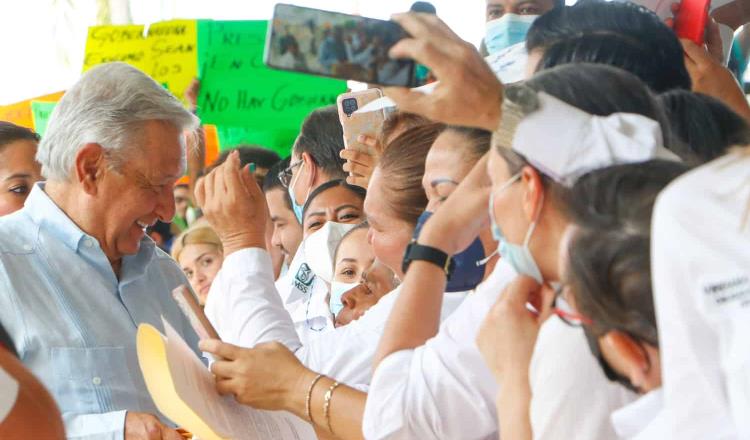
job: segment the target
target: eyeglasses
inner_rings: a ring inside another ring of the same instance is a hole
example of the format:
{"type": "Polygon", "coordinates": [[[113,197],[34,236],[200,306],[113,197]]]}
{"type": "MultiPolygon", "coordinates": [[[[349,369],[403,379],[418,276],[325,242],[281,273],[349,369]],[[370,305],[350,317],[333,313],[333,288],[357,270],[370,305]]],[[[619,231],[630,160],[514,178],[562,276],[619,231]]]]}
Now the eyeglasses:
{"type": "Polygon", "coordinates": [[[281,184],[284,188],[288,188],[290,184],[291,180],[293,176],[293,172],[294,168],[299,167],[303,162],[302,158],[294,163],[291,164],[286,168],[278,173],[278,177],[281,184]]]}
{"type": "Polygon", "coordinates": [[[560,284],[555,289],[555,293],[552,312],[556,315],[566,324],[573,327],[581,327],[585,325],[591,325],[592,323],[591,319],[579,313],[565,301],[562,295],[564,288],[564,284],[560,284]]]}

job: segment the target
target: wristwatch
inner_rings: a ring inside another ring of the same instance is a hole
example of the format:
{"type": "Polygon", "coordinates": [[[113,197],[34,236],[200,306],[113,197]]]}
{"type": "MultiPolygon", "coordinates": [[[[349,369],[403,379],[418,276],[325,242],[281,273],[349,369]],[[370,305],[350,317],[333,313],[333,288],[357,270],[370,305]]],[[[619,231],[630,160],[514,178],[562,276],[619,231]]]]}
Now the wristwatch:
{"type": "Polygon", "coordinates": [[[402,264],[402,271],[405,275],[412,261],[424,261],[432,263],[443,269],[448,279],[450,278],[454,265],[452,258],[446,253],[439,249],[430,246],[422,245],[416,242],[416,239],[412,239],[406,249],[402,264]]]}

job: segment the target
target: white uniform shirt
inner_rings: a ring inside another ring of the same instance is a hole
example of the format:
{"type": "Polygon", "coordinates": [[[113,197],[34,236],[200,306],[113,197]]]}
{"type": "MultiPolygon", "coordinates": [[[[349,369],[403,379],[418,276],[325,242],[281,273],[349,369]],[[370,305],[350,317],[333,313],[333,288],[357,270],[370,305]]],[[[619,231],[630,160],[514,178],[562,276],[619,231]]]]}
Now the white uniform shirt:
{"type": "Polygon", "coordinates": [[[629,405],[614,412],[611,417],[613,425],[620,439],[625,440],[665,440],[670,439],[668,422],[663,411],[663,394],[661,388],[648,393],[629,405]]]}
{"type": "Polygon", "coordinates": [[[652,232],[652,274],[659,335],[665,406],[672,430],[671,438],[688,439],[715,439],[750,438],[750,298],[750,227],[747,216],[750,205],[750,157],[731,154],[705,165],[676,180],[658,197],[654,212],[652,232]]]}
{"type": "Polygon", "coordinates": [[[540,330],[531,363],[529,377],[533,396],[530,411],[531,423],[535,439],[594,439],[601,440],[618,438],[610,420],[612,412],[637,399],[637,395],[616,382],[609,381],[591,352],[582,329],[569,326],[557,317],[553,316],[545,322],[540,330]]]}
{"type": "MultiPolygon", "coordinates": [[[[505,287],[516,275],[513,269],[501,260],[490,277],[475,290],[441,326],[438,334],[424,345],[415,349],[396,352],[385,358],[375,371],[368,394],[363,423],[363,431],[366,439],[497,439],[498,429],[496,399],[498,388],[475,343],[478,330],[486,315],[505,287]]],[[[564,351],[554,348],[555,342],[540,334],[542,350],[535,350],[530,379],[534,395],[532,402],[533,428],[542,432],[536,439],[607,439],[601,433],[613,433],[609,419],[611,409],[623,403],[621,390],[609,385],[600,370],[601,381],[589,373],[600,368],[582,337],[559,341],[564,351]],[[578,402],[556,401],[559,395],[581,398],[578,402]],[[576,409],[565,412],[566,404],[576,409]],[[560,432],[571,433],[568,437],[561,436],[560,432]],[[561,417],[553,412],[560,411],[561,417]]],[[[560,338],[575,332],[561,331],[560,338]]]]}
{"type": "MultiPolygon", "coordinates": [[[[347,385],[359,387],[370,384],[373,358],[391,310],[398,296],[399,288],[383,297],[360,318],[348,325],[312,336],[303,344],[298,337],[293,323],[282,303],[282,299],[274,286],[272,264],[267,251],[256,248],[238,251],[227,256],[212,285],[205,309],[205,313],[216,329],[223,341],[246,347],[251,347],[261,342],[279,341],[291,349],[306,367],[314,371],[325,374],[347,385]]],[[[445,294],[442,317],[448,316],[466,298],[467,292],[445,294]]]]}

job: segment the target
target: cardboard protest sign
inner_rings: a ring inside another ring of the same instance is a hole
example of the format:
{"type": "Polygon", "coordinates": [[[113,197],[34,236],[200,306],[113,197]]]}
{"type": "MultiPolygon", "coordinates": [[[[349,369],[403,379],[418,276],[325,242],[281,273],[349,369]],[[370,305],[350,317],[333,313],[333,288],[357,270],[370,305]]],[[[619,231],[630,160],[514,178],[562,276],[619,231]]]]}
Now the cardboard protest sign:
{"type": "Polygon", "coordinates": [[[274,150],[282,157],[288,156],[291,152],[291,148],[298,134],[298,130],[283,129],[269,130],[240,127],[225,127],[218,127],[218,132],[219,142],[222,150],[234,148],[240,145],[259,145],[274,150]]]}
{"type": "Polygon", "coordinates": [[[169,89],[177,97],[183,101],[185,91],[191,81],[197,74],[197,26],[195,20],[172,20],[152,24],[147,28],[143,25],[112,25],[94,26],[89,28],[83,70],[84,72],[99,64],[116,61],[125,62],[141,70],[169,89]]]}
{"type": "Polygon", "coordinates": [[[102,25],[89,27],[86,44],[83,70],[84,72],[97,65],[117,61],[123,61],[146,72],[148,65],[149,53],[146,46],[143,25],[102,25]]]}
{"type": "Polygon", "coordinates": [[[52,112],[57,104],[56,102],[35,101],[31,101],[31,107],[34,129],[42,138],[46,132],[47,126],[52,112]]]}
{"type": "Polygon", "coordinates": [[[57,92],[50,94],[41,96],[5,106],[0,106],[0,121],[5,121],[9,122],[32,129],[34,129],[34,123],[31,105],[32,101],[57,102],[65,92],[57,92]]]}
{"type": "Polygon", "coordinates": [[[347,90],[345,81],[269,69],[263,64],[263,54],[268,21],[202,21],[198,22],[198,68],[200,73],[201,87],[198,103],[198,111],[202,121],[220,126],[261,128],[265,131],[288,130],[298,130],[303,118],[314,109],[335,103],[337,95],[347,90]]]}

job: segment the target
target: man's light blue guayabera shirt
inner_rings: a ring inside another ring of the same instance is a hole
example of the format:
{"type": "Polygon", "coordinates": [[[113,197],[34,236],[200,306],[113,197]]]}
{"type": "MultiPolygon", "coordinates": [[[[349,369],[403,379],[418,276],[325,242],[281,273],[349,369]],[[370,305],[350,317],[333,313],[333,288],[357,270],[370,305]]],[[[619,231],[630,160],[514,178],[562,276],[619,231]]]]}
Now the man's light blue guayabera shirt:
{"type": "Polygon", "coordinates": [[[139,324],[148,323],[163,331],[161,315],[183,336],[188,344],[196,350],[198,338],[172,298],[171,290],[188,282],[176,263],[147,237],[142,240],[137,254],[123,257],[119,281],[96,239],[81,230],[45,193],[43,184],[36,184],[22,209],[0,219],[0,321],[13,339],[22,361],[44,384],[53,395],[63,415],[68,437],[76,439],[123,439],[126,411],[158,413],[143,381],[136,354],[136,331],[139,324]]]}

